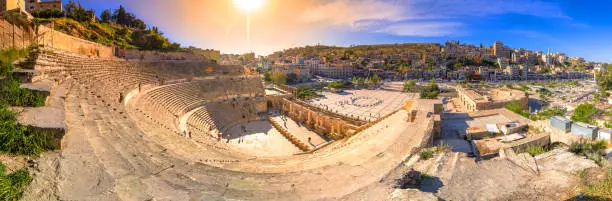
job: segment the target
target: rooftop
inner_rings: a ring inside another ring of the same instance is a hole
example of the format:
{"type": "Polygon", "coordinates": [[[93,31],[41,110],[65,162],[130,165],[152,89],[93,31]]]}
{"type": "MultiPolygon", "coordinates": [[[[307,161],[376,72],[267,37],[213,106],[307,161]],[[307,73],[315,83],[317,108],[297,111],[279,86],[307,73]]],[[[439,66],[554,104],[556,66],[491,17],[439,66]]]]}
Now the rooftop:
{"type": "Polygon", "coordinates": [[[494,89],[464,89],[464,92],[468,97],[476,102],[495,102],[519,99],[525,97],[525,93],[519,90],[504,88],[496,88],[494,89]]]}

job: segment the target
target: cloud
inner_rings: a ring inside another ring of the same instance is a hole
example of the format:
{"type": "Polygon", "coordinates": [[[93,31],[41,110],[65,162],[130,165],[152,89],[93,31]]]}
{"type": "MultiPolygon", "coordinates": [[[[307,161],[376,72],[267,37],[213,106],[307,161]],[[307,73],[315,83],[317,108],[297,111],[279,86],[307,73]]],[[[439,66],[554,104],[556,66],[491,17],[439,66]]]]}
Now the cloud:
{"type": "Polygon", "coordinates": [[[303,22],[329,26],[340,26],[348,28],[352,31],[365,31],[387,33],[403,36],[445,36],[457,33],[450,28],[456,29],[465,23],[447,21],[458,21],[467,17],[482,17],[506,14],[519,14],[545,18],[568,18],[558,5],[546,2],[530,0],[517,0],[513,1],[497,0],[491,0],[487,1],[481,0],[413,0],[409,1],[399,0],[329,0],[315,5],[304,10],[301,14],[299,19],[303,22]]]}
{"type": "Polygon", "coordinates": [[[461,23],[453,22],[406,22],[404,23],[394,24],[375,31],[379,33],[386,33],[401,36],[416,36],[435,37],[444,36],[455,35],[459,32],[455,29],[463,25],[461,23]]]}
{"type": "Polygon", "coordinates": [[[300,19],[305,22],[316,23],[321,23],[333,25],[337,25],[354,26],[356,22],[367,20],[388,20],[395,21],[404,19],[403,10],[401,7],[394,6],[394,3],[389,2],[370,0],[353,1],[347,0],[341,0],[337,1],[333,1],[322,5],[318,5],[307,9],[301,14],[300,19]]]}

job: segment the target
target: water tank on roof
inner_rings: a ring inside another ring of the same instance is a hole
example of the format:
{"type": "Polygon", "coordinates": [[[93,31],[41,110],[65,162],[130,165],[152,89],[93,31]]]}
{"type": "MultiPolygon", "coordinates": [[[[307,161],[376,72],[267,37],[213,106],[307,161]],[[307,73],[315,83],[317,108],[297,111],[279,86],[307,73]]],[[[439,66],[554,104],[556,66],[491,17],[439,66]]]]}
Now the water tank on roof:
{"type": "Polygon", "coordinates": [[[558,116],[553,116],[550,121],[551,127],[552,127],[565,132],[570,132],[572,123],[572,121],[564,117],[558,116]]]}
{"type": "Polygon", "coordinates": [[[598,128],[595,126],[587,124],[579,123],[573,123],[571,127],[571,133],[575,135],[584,137],[588,139],[597,139],[597,134],[598,128]]]}
{"type": "Polygon", "coordinates": [[[609,142],[612,138],[612,129],[603,129],[599,130],[597,138],[599,140],[604,140],[609,142]]]}

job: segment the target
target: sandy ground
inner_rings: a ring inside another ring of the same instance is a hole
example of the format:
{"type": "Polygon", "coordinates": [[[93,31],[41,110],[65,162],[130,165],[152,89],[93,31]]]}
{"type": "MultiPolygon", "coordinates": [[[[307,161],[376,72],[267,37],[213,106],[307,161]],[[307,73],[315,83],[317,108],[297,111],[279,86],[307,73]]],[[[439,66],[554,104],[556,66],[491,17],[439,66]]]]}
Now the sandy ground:
{"type": "Polygon", "coordinates": [[[289,141],[280,133],[267,121],[256,121],[235,126],[227,130],[225,134],[229,134],[232,139],[230,143],[234,146],[244,150],[255,156],[289,156],[297,153],[301,153],[301,150],[294,145],[289,141]],[[243,132],[243,125],[247,132],[243,132]]]}
{"type": "MultiPolygon", "coordinates": [[[[115,111],[105,106],[92,94],[81,85],[73,85],[66,100],[66,123],[69,129],[63,140],[63,150],[47,153],[40,157],[40,171],[34,171],[35,178],[25,194],[24,200],[218,200],[334,200],[363,189],[387,177],[414,148],[420,145],[425,128],[426,112],[420,112],[415,123],[404,123],[408,115],[402,110],[371,128],[355,136],[345,143],[337,142],[313,154],[270,158],[258,157],[226,144],[212,142],[201,144],[167,132],[147,120],[131,106],[115,111]]],[[[421,105],[422,110],[434,109],[432,105],[421,105]]],[[[141,104],[136,96],[129,104],[141,104]]]]}

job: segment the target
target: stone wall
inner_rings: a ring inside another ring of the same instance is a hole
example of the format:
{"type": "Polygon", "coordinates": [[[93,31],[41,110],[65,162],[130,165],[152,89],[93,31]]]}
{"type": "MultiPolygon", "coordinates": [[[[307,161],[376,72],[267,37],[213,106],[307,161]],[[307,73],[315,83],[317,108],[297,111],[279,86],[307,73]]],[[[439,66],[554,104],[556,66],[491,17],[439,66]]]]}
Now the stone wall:
{"type": "Polygon", "coordinates": [[[15,48],[24,48],[28,46],[32,43],[36,43],[43,46],[64,51],[90,56],[94,56],[108,58],[114,57],[115,53],[114,48],[85,40],[74,37],[54,30],[46,26],[40,26],[39,29],[38,34],[30,33],[18,28],[13,29],[12,25],[6,21],[0,20],[0,49],[15,48]]]}
{"type": "Polygon", "coordinates": [[[169,60],[196,60],[209,61],[213,60],[218,61],[218,58],[211,57],[207,57],[203,55],[190,53],[186,52],[166,52],[152,51],[148,51],[133,49],[116,49],[116,56],[120,58],[131,60],[158,61],[169,60]]]}
{"type": "Polygon", "coordinates": [[[2,20],[0,20],[0,50],[4,49],[13,48],[23,48],[29,46],[30,42],[30,35],[26,32],[23,30],[13,26],[7,22],[2,20]]]}

